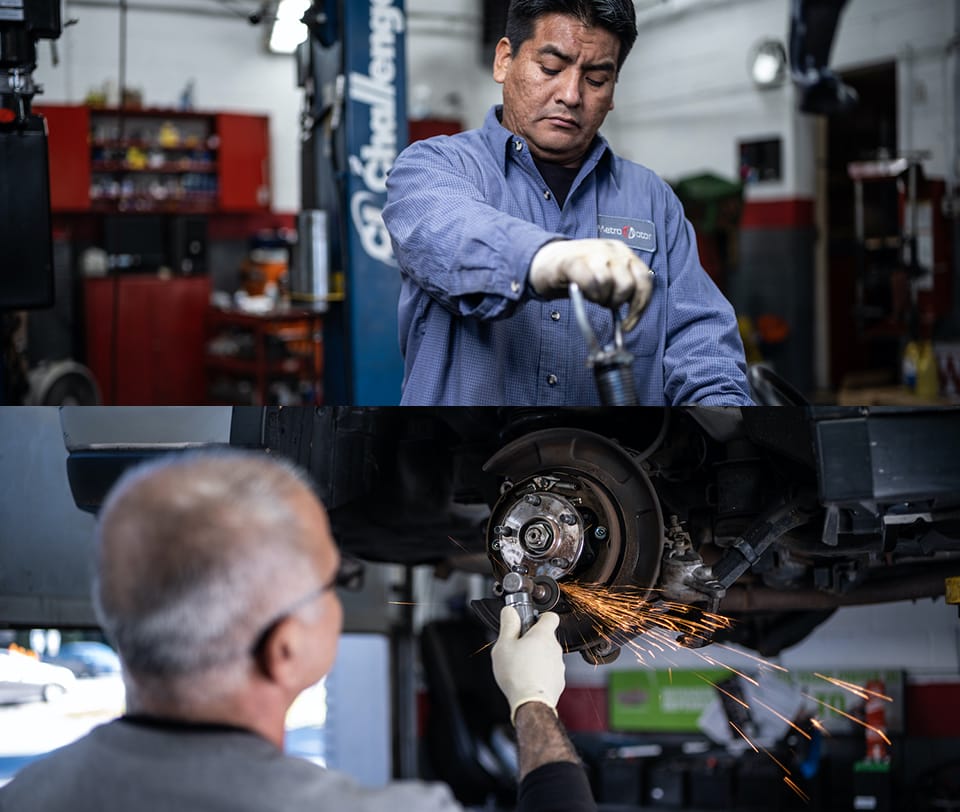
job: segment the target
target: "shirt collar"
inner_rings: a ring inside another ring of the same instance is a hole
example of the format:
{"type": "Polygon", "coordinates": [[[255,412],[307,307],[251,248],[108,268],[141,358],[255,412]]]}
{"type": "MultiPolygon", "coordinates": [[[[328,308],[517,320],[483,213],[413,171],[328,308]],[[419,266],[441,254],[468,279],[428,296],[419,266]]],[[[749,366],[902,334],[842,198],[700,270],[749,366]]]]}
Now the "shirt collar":
{"type": "Polygon", "coordinates": [[[483,135],[489,146],[493,155],[501,157],[502,161],[501,169],[505,174],[507,165],[507,157],[512,146],[515,135],[501,124],[500,118],[502,114],[502,105],[493,105],[487,113],[482,129],[483,135]]]}
{"type": "MultiPolygon", "coordinates": [[[[482,129],[484,136],[490,146],[492,154],[502,156],[503,163],[502,168],[505,173],[509,152],[514,149],[515,140],[526,144],[525,139],[516,135],[501,124],[502,105],[493,105],[487,113],[482,129]]],[[[598,133],[585,159],[583,168],[588,172],[592,171],[604,156],[611,152],[608,143],[604,137],[598,133]]]]}
{"type": "Polygon", "coordinates": [[[191,721],[139,713],[121,715],[120,721],[134,726],[176,732],[201,733],[240,733],[263,737],[251,729],[233,724],[191,721]]]}

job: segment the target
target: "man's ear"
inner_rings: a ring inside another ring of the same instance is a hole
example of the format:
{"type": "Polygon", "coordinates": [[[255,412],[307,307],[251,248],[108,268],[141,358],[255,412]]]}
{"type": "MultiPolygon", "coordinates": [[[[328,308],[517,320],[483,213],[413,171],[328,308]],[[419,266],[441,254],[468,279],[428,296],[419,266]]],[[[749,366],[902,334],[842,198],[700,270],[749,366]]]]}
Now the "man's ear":
{"type": "Polygon", "coordinates": [[[269,680],[285,687],[299,687],[301,681],[300,674],[302,657],[300,656],[303,632],[301,625],[292,617],[287,617],[279,622],[267,638],[259,653],[258,664],[262,672],[269,680]]]}
{"type": "Polygon", "coordinates": [[[493,78],[498,84],[503,84],[513,57],[510,42],[508,38],[502,37],[496,45],[493,68],[493,78]]]}

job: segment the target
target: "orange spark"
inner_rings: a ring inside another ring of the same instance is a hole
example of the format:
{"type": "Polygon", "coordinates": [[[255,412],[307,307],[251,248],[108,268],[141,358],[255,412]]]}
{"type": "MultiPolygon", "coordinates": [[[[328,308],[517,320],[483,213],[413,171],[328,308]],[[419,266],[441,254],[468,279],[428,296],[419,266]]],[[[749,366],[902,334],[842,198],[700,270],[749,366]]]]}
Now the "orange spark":
{"type": "Polygon", "coordinates": [[[756,687],[759,687],[759,682],[753,678],[729,665],[721,662],[705,654],[701,654],[701,656],[708,664],[726,669],[750,683],[756,687]]]}
{"type": "Polygon", "coordinates": [[[749,710],[749,705],[740,698],[730,692],[729,692],[714,682],[699,674],[696,674],[696,676],[733,700],[744,707],[742,708],[749,710]]]}
{"type": "Polygon", "coordinates": [[[754,751],[754,752],[759,753],[759,749],[757,747],[743,731],[732,721],[728,720],[728,722],[734,729],[750,746],[754,751]]]}
{"type": "Polygon", "coordinates": [[[762,666],[777,670],[785,673],[790,670],[783,666],[769,662],[769,661],[722,643],[715,643],[717,647],[751,660],[762,666]]]}
{"type": "MultiPolygon", "coordinates": [[[[685,648],[710,666],[722,668],[759,688],[759,682],[749,675],[694,648],[683,646],[677,639],[682,635],[709,641],[714,632],[731,628],[733,621],[725,616],[703,611],[694,606],[671,601],[650,602],[645,596],[661,590],[650,589],[641,595],[639,591],[573,583],[561,583],[560,587],[568,600],[574,613],[591,618],[593,630],[602,640],[631,649],[639,662],[644,663],[644,655],[665,655],[685,648]],[[635,638],[627,642],[616,639],[617,631],[635,634],[635,638]]],[[[765,748],[757,746],[734,722],[727,720],[731,727],[758,753],[762,750],[782,771],[784,783],[806,803],[810,798],[792,778],[790,769],[765,748]]],[[[892,702],[889,697],[845,681],[816,674],[820,678],[865,699],[869,695],[892,702]]],[[[761,667],[786,673],[790,669],[724,644],[713,644],[755,663],[761,667]]],[[[808,694],[801,695],[875,732],[889,744],[889,740],[883,731],[867,725],[861,720],[808,694]]],[[[772,707],[754,697],[754,702],[783,721],[807,739],[811,738],[810,734],[772,707]]],[[[699,674],[699,678],[748,709],[751,705],[699,674]]],[[[823,723],[815,717],[810,717],[811,725],[824,734],[829,734],[823,723]]],[[[668,673],[672,683],[672,667],[668,673]]]]}
{"type": "Polygon", "coordinates": [[[470,552],[467,547],[451,536],[448,536],[448,540],[457,546],[466,553],[470,552]]]}
{"type": "Polygon", "coordinates": [[[575,583],[564,583],[560,585],[577,614],[585,614],[593,618],[595,631],[603,639],[616,643],[608,629],[634,631],[645,638],[642,644],[635,641],[628,644],[635,652],[644,651],[643,644],[650,645],[662,653],[667,649],[674,650],[680,647],[676,640],[668,639],[664,633],[687,635],[707,640],[714,631],[730,627],[731,619],[709,613],[698,613],[698,617],[690,617],[696,608],[673,601],[655,605],[637,591],[628,589],[617,589],[596,585],[587,586],[575,583]]]}
{"type": "Polygon", "coordinates": [[[860,685],[814,672],[814,676],[824,680],[831,684],[846,690],[865,700],[870,696],[878,698],[888,702],[893,702],[892,697],[868,689],[860,685]]]}
{"type": "Polygon", "coordinates": [[[810,798],[798,785],[787,776],[784,776],[783,780],[787,785],[792,790],[805,802],[809,802],[810,798]]]}
{"type": "Polygon", "coordinates": [[[746,674],[726,664],[722,665],[733,673],[750,683],[756,687],[759,687],[759,682],[753,678],[746,674]]]}
{"type": "Polygon", "coordinates": [[[829,735],[829,732],[823,723],[816,717],[810,717],[809,721],[816,729],[825,735],[829,735]]]}
{"type": "Polygon", "coordinates": [[[808,740],[812,739],[811,735],[799,727],[794,722],[783,715],[770,706],[755,697],[754,701],[761,706],[793,728],[808,740]]]}
{"type": "Polygon", "coordinates": [[[790,769],[780,761],[771,753],[766,748],[762,748],[764,753],[778,766],[779,766],[786,776],[788,776],[792,774],[790,769]]]}
{"type": "Polygon", "coordinates": [[[874,732],[884,741],[889,745],[892,743],[883,730],[872,726],[860,719],[837,708],[822,700],[808,694],[804,693],[802,695],[840,715],[860,725],[865,728],[874,732]]]}

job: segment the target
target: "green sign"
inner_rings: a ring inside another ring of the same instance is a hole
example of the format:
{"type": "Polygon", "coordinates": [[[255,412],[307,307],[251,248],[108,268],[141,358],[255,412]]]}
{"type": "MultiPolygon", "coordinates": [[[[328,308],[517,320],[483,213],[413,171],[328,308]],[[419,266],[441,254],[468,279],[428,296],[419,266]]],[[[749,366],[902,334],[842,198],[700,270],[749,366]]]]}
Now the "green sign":
{"type": "MultiPolygon", "coordinates": [[[[637,731],[691,733],[700,732],[699,720],[704,711],[722,695],[715,685],[720,684],[726,693],[738,694],[740,679],[728,668],[659,670],[645,669],[609,672],[608,692],[610,729],[614,731],[637,731]]],[[[776,679],[783,680],[805,703],[805,716],[814,716],[831,733],[852,733],[860,730],[864,711],[862,688],[876,681],[882,694],[892,701],[883,705],[884,728],[888,733],[903,731],[903,672],[861,669],[863,670],[788,671],[772,674],[776,679]]],[[[759,703],[747,710],[754,719],[769,712],[759,703]]]]}
{"type": "Polygon", "coordinates": [[[655,670],[618,671],[610,672],[608,689],[610,729],[615,731],[698,732],[698,720],[707,706],[717,698],[717,692],[713,684],[730,678],[730,671],[725,669],[659,671],[655,670]]]}

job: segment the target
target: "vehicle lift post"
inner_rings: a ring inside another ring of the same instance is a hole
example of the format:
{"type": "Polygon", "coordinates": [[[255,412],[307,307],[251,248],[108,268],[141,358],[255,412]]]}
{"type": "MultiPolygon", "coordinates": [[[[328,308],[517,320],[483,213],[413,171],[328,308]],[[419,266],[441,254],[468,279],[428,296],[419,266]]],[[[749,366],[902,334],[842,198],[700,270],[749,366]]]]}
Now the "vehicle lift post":
{"type": "Polygon", "coordinates": [[[324,313],[324,403],[328,405],[396,405],[399,401],[403,368],[399,347],[397,311],[401,283],[399,270],[381,214],[386,201],[386,174],[407,142],[405,33],[406,19],[403,0],[315,0],[304,16],[310,35],[297,51],[298,83],[305,90],[301,120],[301,185],[300,248],[291,278],[291,296],[299,305],[305,301],[324,313]]]}

